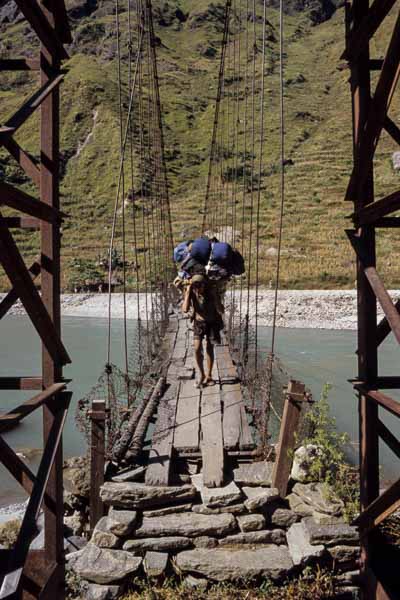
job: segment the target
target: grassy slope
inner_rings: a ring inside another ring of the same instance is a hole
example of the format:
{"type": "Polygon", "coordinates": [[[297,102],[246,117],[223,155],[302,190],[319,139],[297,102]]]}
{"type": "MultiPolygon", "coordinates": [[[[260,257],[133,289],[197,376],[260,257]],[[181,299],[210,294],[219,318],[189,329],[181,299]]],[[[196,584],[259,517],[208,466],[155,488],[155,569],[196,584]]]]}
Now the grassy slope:
{"type": "MultiPolygon", "coordinates": [[[[286,17],[285,34],[286,63],[285,74],[286,154],[294,163],[287,168],[287,198],[284,231],[284,249],[282,283],[285,287],[351,287],[354,281],[353,256],[344,233],[351,207],[342,200],[351,167],[351,128],[348,71],[338,69],[344,34],[344,13],[340,8],[328,22],[312,27],[306,13],[286,17]]],[[[108,60],[115,43],[112,34],[113,16],[92,16],[78,22],[75,33],[78,41],[68,64],[69,72],[62,87],[62,120],[61,143],[63,155],[62,205],[71,218],[65,223],[63,236],[64,286],[70,277],[70,261],[76,256],[95,258],[107,248],[115,192],[119,137],[117,110],[116,60],[108,60]],[[90,132],[92,136],[77,157],[76,152],[90,132]]],[[[209,45],[217,46],[221,38],[220,23],[203,22],[195,29],[189,28],[194,13],[204,12],[210,4],[204,0],[180,0],[169,3],[178,5],[191,16],[183,26],[156,27],[162,43],[159,49],[159,67],[164,115],[168,165],[170,175],[174,232],[176,238],[197,232],[202,221],[198,211],[204,195],[219,59],[202,57],[199,49],[209,45]]],[[[277,43],[269,42],[269,58],[271,69],[266,82],[268,102],[266,124],[265,176],[262,202],[261,257],[275,243],[279,197],[279,176],[276,172],[279,148],[277,43]]],[[[27,75],[2,76],[0,88],[0,119],[11,113],[33,86],[27,75]]],[[[384,135],[377,156],[376,194],[383,194],[397,188],[390,158],[395,145],[384,135]]],[[[389,255],[398,249],[398,242],[392,237],[380,235],[381,271],[391,285],[399,285],[398,272],[389,278],[389,255]]],[[[38,141],[37,120],[33,116],[16,137],[28,150],[37,155],[38,141]]],[[[14,55],[27,46],[25,23],[8,27],[4,37],[13,48],[9,55],[14,55]]],[[[3,152],[0,156],[0,168],[12,182],[29,190],[33,189],[3,152]]],[[[38,234],[16,233],[27,258],[32,258],[37,251],[38,234]]],[[[382,56],[389,26],[394,20],[390,17],[373,50],[374,58],[382,56]]],[[[265,283],[271,279],[273,265],[266,258],[262,263],[262,276],[265,283]]],[[[277,31],[278,14],[270,8],[268,18],[277,31]]],[[[395,116],[399,106],[396,99],[392,110],[395,116]]]]}

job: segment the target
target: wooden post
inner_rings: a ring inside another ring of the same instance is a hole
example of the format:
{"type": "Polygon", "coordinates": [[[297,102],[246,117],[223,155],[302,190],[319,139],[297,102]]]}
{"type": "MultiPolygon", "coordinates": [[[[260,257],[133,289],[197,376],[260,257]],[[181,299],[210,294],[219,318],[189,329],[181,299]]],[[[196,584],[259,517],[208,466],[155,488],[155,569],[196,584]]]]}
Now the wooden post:
{"type": "Polygon", "coordinates": [[[305,384],[290,379],[286,395],[279,437],[276,460],[274,465],[272,477],[272,487],[277,488],[281,497],[285,497],[287,492],[287,488],[293,460],[293,453],[295,445],[295,435],[298,428],[302,406],[305,396],[305,384]]]}
{"type": "Polygon", "coordinates": [[[104,481],[105,457],[105,426],[106,416],[105,401],[93,400],[92,404],[92,408],[89,414],[91,421],[91,445],[90,484],[90,529],[93,530],[97,522],[104,514],[104,506],[99,494],[100,488],[104,481]]]}

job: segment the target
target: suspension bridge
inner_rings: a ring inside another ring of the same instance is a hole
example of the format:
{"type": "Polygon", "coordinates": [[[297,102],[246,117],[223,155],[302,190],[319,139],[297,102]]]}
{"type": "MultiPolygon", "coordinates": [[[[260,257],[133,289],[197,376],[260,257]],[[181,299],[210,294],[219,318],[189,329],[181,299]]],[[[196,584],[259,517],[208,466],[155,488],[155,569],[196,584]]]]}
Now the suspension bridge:
{"type": "MultiPolygon", "coordinates": [[[[282,397],[282,385],[286,376],[275,351],[276,325],[285,201],[284,45],[282,5],[280,13],[280,199],[274,231],[278,247],[274,269],[274,299],[271,347],[266,357],[258,346],[258,316],[264,196],[263,177],[267,143],[265,128],[268,106],[265,80],[268,66],[267,2],[260,11],[252,0],[226,0],[209,165],[197,233],[228,242],[242,253],[246,268],[244,275],[233,278],[221,292],[225,306],[225,328],[222,343],[215,346],[214,385],[198,389],[194,385],[193,330],[189,320],[181,313],[177,292],[170,286],[177,273],[172,261],[174,244],[156,51],[151,0],[115,1],[115,29],[119,124],[119,155],[107,266],[109,279],[107,340],[104,367],[94,388],[77,403],[76,420],[88,440],[91,469],[90,526],[95,530],[117,485],[140,478],[143,496],[160,487],[185,498],[189,478],[195,475],[198,488],[205,496],[215,489],[220,498],[226,494],[235,469],[249,470],[261,458],[269,470],[268,481],[282,498],[286,495],[296,431],[309,398],[302,383],[291,381],[282,397]],[[122,279],[124,315],[121,345],[122,365],[113,356],[111,338],[113,311],[112,283],[117,255],[122,279]],[[272,411],[282,421],[277,451],[270,445],[269,420],[272,411]],[[133,315],[127,300],[128,279],[134,282],[136,301],[133,315]],[[138,323],[133,336],[129,329],[130,318],[138,323]]],[[[67,218],[59,202],[59,95],[63,77],[62,61],[69,58],[65,47],[72,42],[64,0],[15,0],[41,45],[37,58],[1,58],[0,69],[37,72],[40,86],[0,128],[0,142],[38,189],[35,197],[3,181],[0,185],[2,212],[0,219],[0,261],[12,287],[0,306],[1,318],[19,298],[42,341],[42,373],[0,378],[1,390],[36,390],[37,394],[0,417],[0,460],[30,496],[18,537],[12,550],[0,549],[1,599],[65,597],[62,464],[62,432],[71,398],[62,368],[71,361],[62,340],[60,322],[60,257],[62,224],[67,218]],[[8,444],[3,434],[40,408],[43,412],[43,457],[36,475],[32,472],[8,444]],[[22,125],[38,110],[40,114],[40,163],[18,144],[14,137],[22,125]],[[27,266],[11,230],[40,230],[40,257],[27,266]],[[43,508],[45,523],[41,547],[35,545],[38,518],[43,508]],[[40,275],[41,295],[34,283],[40,275]]],[[[400,70],[398,19],[384,60],[370,57],[369,44],[395,2],[356,0],[347,9],[346,58],[351,70],[354,134],[354,166],[346,198],[354,203],[353,229],[347,233],[357,256],[359,303],[358,376],[353,385],[359,395],[360,435],[361,513],[356,523],[360,528],[362,585],[365,598],[395,598],[377,556],[377,527],[400,506],[399,481],[379,494],[379,438],[400,458],[399,441],[378,416],[378,407],[400,416],[398,402],[380,390],[399,388],[399,376],[378,376],[378,347],[391,331],[399,342],[400,316],[376,270],[375,228],[398,227],[397,217],[389,216],[399,208],[399,192],[374,201],[373,156],[383,128],[399,143],[400,132],[388,113],[400,70]],[[377,324],[377,299],[386,316],[377,324]],[[373,89],[369,71],[378,71],[378,82],[373,89]]]]}

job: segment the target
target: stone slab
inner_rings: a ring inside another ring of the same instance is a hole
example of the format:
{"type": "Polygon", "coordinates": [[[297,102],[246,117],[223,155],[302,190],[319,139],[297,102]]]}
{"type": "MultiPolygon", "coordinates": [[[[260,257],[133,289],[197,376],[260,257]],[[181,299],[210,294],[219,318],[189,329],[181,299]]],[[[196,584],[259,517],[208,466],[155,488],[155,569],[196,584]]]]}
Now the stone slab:
{"type": "Polygon", "coordinates": [[[89,584],[87,589],[86,596],[86,600],[112,600],[117,599],[121,591],[121,586],[109,585],[89,584]]]}
{"type": "Polygon", "coordinates": [[[210,508],[203,505],[192,505],[192,511],[199,514],[210,514],[208,515],[217,514],[229,514],[238,515],[248,512],[244,504],[240,503],[241,504],[236,504],[224,507],[216,508],[210,508]]]}
{"type": "Polygon", "coordinates": [[[300,497],[303,501],[317,511],[323,513],[337,516],[341,514],[343,509],[343,502],[339,499],[330,499],[333,494],[325,484],[318,482],[320,483],[309,483],[311,484],[296,483],[293,488],[293,493],[300,497]]]}
{"type": "Polygon", "coordinates": [[[262,508],[268,504],[274,502],[280,498],[278,490],[275,488],[253,487],[243,487],[242,490],[245,495],[247,499],[244,503],[246,508],[250,512],[255,511],[262,508]]]}
{"type": "Polygon", "coordinates": [[[130,534],[134,529],[136,525],[137,519],[137,512],[135,511],[121,510],[111,507],[108,516],[108,523],[107,521],[108,531],[120,537],[124,537],[130,534]]]}
{"type": "Polygon", "coordinates": [[[204,505],[209,508],[220,508],[231,504],[236,503],[242,499],[243,495],[241,491],[233,481],[223,487],[209,488],[204,485],[202,474],[192,476],[191,481],[201,496],[204,505]]]}
{"type": "Polygon", "coordinates": [[[276,530],[253,531],[252,532],[240,533],[235,535],[227,536],[219,541],[219,545],[222,546],[251,545],[268,544],[282,545],[286,544],[286,536],[284,531],[280,529],[274,529],[276,530]]]}
{"type": "Polygon", "coordinates": [[[146,551],[169,552],[167,551],[175,552],[192,547],[192,540],[188,538],[180,536],[166,536],[161,538],[148,538],[128,540],[123,544],[123,549],[129,551],[133,552],[140,551],[138,552],[146,551]]]}
{"type": "Polygon", "coordinates": [[[265,527],[266,523],[265,516],[258,514],[249,514],[247,515],[242,515],[237,517],[237,521],[240,529],[242,533],[261,530],[265,527]]]}
{"type": "Polygon", "coordinates": [[[261,462],[245,463],[241,463],[233,472],[235,482],[242,486],[256,487],[260,486],[267,487],[271,487],[272,477],[273,463],[265,461],[259,461],[261,462]]]}
{"type": "Polygon", "coordinates": [[[78,576],[90,582],[101,584],[106,584],[116,582],[121,580],[128,576],[136,573],[141,565],[142,559],[122,550],[112,550],[100,548],[89,542],[85,548],[68,556],[68,564],[78,576]]]}
{"type": "Polygon", "coordinates": [[[332,525],[321,525],[316,523],[310,516],[303,521],[307,530],[311,544],[324,544],[328,546],[349,545],[359,545],[359,534],[357,528],[344,523],[336,523],[332,525]]]}
{"type": "Polygon", "coordinates": [[[279,507],[270,509],[267,508],[266,515],[269,523],[276,527],[289,528],[291,525],[299,520],[299,515],[291,510],[279,507]]]}
{"type": "Polygon", "coordinates": [[[157,517],[165,515],[170,514],[185,512],[192,510],[192,504],[183,504],[179,505],[171,506],[159,509],[143,511],[143,516],[148,517],[157,517]]]}
{"type": "Polygon", "coordinates": [[[283,578],[291,571],[293,564],[286,547],[270,545],[261,547],[257,549],[226,549],[222,548],[212,549],[198,549],[181,552],[176,559],[176,564],[182,572],[201,576],[221,582],[247,580],[261,577],[276,580],[283,578]]]}
{"type": "Polygon", "coordinates": [[[138,509],[144,509],[152,507],[161,506],[173,502],[193,499],[196,495],[196,490],[192,485],[172,486],[150,486],[143,483],[133,482],[118,483],[112,482],[106,482],[100,489],[100,497],[105,504],[123,508],[138,509]]]}
{"type": "Polygon", "coordinates": [[[168,553],[157,552],[153,551],[147,551],[143,562],[145,571],[148,577],[159,577],[163,575],[166,571],[169,557],[168,553]]]}
{"type": "Polygon", "coordinates": [[[109,526],[109,521],[108,517],[102,517],[97,523],[92,533],[91,542],[100,548],[118,548],[121,542],[120,538],[110,531],[109,526]]]}
{"type": "Polygon", "coordinates": [[[111,478],[111,482],[118,482],[137,481],[145,474],[147,467],[145,466],[139,466],[134,469],[130,469],[122,473],[118,474],[111,478]]]}
{"type": "Polygon", "coordinates": [[[135,538],[139,538],[167,536],[173,536],[196,537],[204,535],[211,536],[221,536],[230,534],[235,530],[236,526],[235,518],[231,514],[208,515],[202,515],[191,512],[189,513],[184,513],[167,515],[156,518],[150,518],[144,517],[141,526],[136,529],[135,538]]]}
{"type": "Polygon", "coordinates": [[[321,557],[325,551],[325,547],[322,545],[311,545],[306,527],[305,526],[303,521],[299,523],[294,523],[289,529],[287,533],[287,540],[289,552],[294,564],[304,566],[313,559],[321,557]]]}

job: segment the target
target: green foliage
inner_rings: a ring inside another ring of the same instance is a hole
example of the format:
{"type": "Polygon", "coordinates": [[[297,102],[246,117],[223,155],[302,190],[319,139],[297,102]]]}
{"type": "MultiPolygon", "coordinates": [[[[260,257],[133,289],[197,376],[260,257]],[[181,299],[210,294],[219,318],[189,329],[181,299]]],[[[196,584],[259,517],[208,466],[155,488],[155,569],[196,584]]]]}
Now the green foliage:
{"type": "Polygon", "coordinates": [[[71,262],[69,272],[70,276],[68,288],[73,291],[75,287],[104,281],[106,272],[99,267],[90,259],[74,258],[71,262]]]}
{"type": "Polygon", "coordinates": [[[327,495],[334,494],[344,502],[344,516],[350,523],[359,512],[359,480],[358,471],[347,462],[344,449],[350,440],[347,433],[339,433],[336,428],[336,420],[330,413],[328,398],[331,384],[327,383],[323,388],[320,400],[314,404],[312,408],[305,416],[305,425],[309,432],[308,437],[303,440],[303,444],[315,444],[320,450],[310,466],[310,472],[311,478],[327,483],[327,495]]]}
{"type": "Polygon", "coordinates": [[[218,584],[212,585],[206,590],[190,588],[172,579],[166,581],[164,585],[152,586],[150,582],[144,582],[140,580],[135,580],[132,591],[124,596],[121,600],[327,600],[334,596],[335,588],[331,573],[325,570],[306,568],[302,574],[296,579],[287,581],[282,584],[277,584],[269,580],[264,580],[259,586],[250,581],[235,585],[231,584],[218,584]]]}

